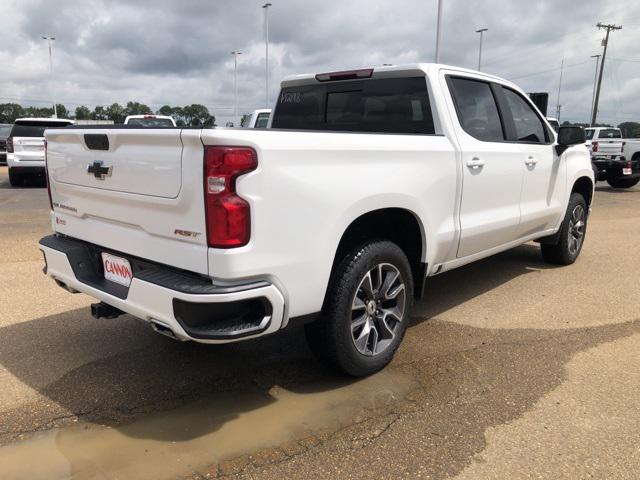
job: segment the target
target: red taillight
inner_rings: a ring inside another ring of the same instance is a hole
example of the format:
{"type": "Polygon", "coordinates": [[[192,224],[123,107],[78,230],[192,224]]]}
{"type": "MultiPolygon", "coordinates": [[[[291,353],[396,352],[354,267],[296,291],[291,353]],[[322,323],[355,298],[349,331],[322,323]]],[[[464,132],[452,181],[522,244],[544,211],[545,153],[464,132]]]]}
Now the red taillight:
{"type": "Polygon", "coordinates": [[[367,78],[371,78],[374,69],[359,69],[361,70],[356,70],[333,72],[323,73],[315,75],[316,80],[320,82],[343,80],[349,80],[367,78]]]}
{"type": "Polygon", "coordinates": [[[49,201],[50,206],[50,210],[53,210],[52,193],[51,195],[50,181],[48,171],[47,149],[47,141],[45,138],[44,142],[44,146],[45,166],[45,180],[46,182],[49,201]]]}
{"type": "Polygon", "coordinates": [[[598,150],[598,142],[592,142],[592,152],[597,152],[598,150]]]}
{"type": "Polygon", "coordinates": [[[258,164],[256,152],[252,148],[246,147],[231,147],[213,146],[205,147],[204,160],[204,180],[205,208],[208,246],[216,248],[231,248],[238,247],[248,244],[250,237],[250,207],[247,201],[236,194],[236,179],[240,176],[256,169],[258,164]]]}
{"type": "Polygon", "coordinates": [[[13,137],[11,136],[9,136],[6,141],[6,149],[7,153],[14,153],[13,137]]]}

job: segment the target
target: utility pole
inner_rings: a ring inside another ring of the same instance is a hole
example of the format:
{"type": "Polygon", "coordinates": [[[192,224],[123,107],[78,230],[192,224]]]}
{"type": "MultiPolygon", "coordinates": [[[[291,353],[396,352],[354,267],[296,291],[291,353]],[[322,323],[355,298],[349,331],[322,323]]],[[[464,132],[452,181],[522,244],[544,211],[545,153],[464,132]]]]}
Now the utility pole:
{"type": "Polygon", "coordinates": [[[483,33],[489,29],[487,28],[481,28],[477,30],[476,29],[476,33],[480,33],[479,53],[478,62],[478,71],[481,71],[482,50],[483,40],[483,33]]]}
{"type": "Polygon", "coordinates": [[[560,123],[560,114],[561,108],[560,101],[560,97],[562,82],[563,73],[564,57],[562,59],[560,73],[558,92],[557,98],[556,109],[556,118],[560,123]]]}
{"type": "Polygon", "coordinates": [[[441,34],[442,12],[442,0],[438,0],[437,15],[437,28],[436,35],[435,58],[435,63],[439,63],[440,59],[440,52],[441,34]]]}
{"type": "Polygon", "coordinates": [[[52,117],[57,118],[57,112],[56,91],[56,87],[53,73],[52,50],[52,41],[55,41],[55,37],[47,36],[43,36],[40,38],[47,40],[48,44],[49,59],[51,80],[52,89],[53,97],[53,107],[54,113],[52,117]]]}
{"type": "Polygon", "coordinates": [[[238,112],[237,107],[238,103],[237,98],[237,56],[243,53],[239,51],[232,51],[231,54],[234,55],[234,122],[238,121],[238,112]]]}
{"type": "MultiPolygon", "coordinates": [[[[591,110],[591,118],[593,118],[593,110],[595,98],[596,83],[597,81],[599,62],[599,58],[602,56],[599,54],[595,55],[592,55],[591,58],[595,58],[596,60],[593,89],[592,95],[591,110]]],[[[590,125],[593,126],[593,124],[590,125]]]]}
{"type": "Polygon", "coordinates": [[[265,3],[262,7],[265,12],[265,68],[266,96],[266,103],[265,108],[269,108],[270,103],[269,100],[269,12],[269,8],[273,5],[270,3],[265,3]]]}
{"type": "Polygon", "coordinates": [[[593,127],[596,123],[599,99],[601,86],[604,68],[607,49],[610,31],[614,30],[618,30],[622,29],[622,25],[618,26],[613,24],[602,24],[600,21],[596,26],[600,29],[606,29],[606,35],[602,42],[603,50],[598,79],[593,107],[592,115],[590,123],[593,127]]]}

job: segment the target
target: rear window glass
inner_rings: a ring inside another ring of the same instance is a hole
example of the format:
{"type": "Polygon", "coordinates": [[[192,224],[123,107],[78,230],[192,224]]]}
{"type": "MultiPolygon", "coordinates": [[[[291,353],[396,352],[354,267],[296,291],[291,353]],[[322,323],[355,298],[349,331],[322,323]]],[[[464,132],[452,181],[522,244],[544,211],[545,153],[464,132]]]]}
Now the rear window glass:
{"type": "Polygon", "coordinates": [[[587,129],[586,131],[585,129],[586,138],[587,140],[591,140],[593,138],[594,134],[595,131],[591,129],[587,129]]]}
{"type": "Polygon", "coordinates": [[[259,113],[255,124],[255,128],[263,128],[267,127],[268,121],[269,121],[270,113],[259,113]]]}
{"type": "Polygon", "coordinates": [[[1,125],[0,128],[0,138],[4,138],[8,137],[12,127],[11,125],[1,125]]]}
{"type": "Polygon", "coordinates": [[[616,129],[604,129],[599,131],[598,138],[622,138],[621,133],[621,131],[616,129]]]}
{"type": "Polygon", "coordinates": [[[169,119],[149,118],[133,118],[128,121],[127,125],[146,127],[172,127],[174,126],[173,122],[169,119]]]}
{"type": "Polygon", "coordinates": [[[35,121],[31,122],[27,121],[23,121],[14,125],[11,132],[11,136],[16,137],[44,137],[44,132],[46,129],[57,128],[64,128],[72,123],[58,122],[53,122],[35,121]]]}
{"type": "Polygon", "coordinates": [[[381,79],[337,82],[297,87],[287,87],[282,90],[278,99],[271,128],[305,130],[325,130],[329,131],[434,134],[434,126],[425,77],[412,77],[399,79],[381,79]]]}

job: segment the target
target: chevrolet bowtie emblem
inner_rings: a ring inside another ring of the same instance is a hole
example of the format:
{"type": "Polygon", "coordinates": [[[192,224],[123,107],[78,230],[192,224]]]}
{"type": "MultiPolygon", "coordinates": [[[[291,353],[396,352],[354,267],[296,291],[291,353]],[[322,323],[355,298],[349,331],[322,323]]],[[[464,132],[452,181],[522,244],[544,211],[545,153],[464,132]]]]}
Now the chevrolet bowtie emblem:
{"type": "Polygon", "coordinates": [[[95,161],[87,166],[87,173],[94,175],[95,179],[104,180],[106,176],[109,177],[112,175],[112,166],[104,166],[102,161],[95,161]]]}

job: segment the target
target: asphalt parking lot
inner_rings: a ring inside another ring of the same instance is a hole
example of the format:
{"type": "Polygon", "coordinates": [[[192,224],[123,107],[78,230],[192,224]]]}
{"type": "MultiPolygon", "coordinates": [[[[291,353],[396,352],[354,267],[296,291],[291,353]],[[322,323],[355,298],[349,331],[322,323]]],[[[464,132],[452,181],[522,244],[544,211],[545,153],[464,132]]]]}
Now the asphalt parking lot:
{"type": "Polygon", "coordinates": [[[153,332],[147,325],[126,315],[112,320],[94,320],[87,309],[92,299],[63,291],[43,275],[37,239],[49,233],[47,190],[35,185],[11,189],[5,167],[0,168],[0,473],[1,479],[104,478],[461,478],[638,479],[640,464],[640,187],[618,191],[599,183],[583,252],[575,266],[556,268],[543,263],[538,246],[530,244],[429,280],[427,298],[418,304],[405,341],[391,366],[379,374],[359,382],[330,375],[311,357],[299,327],[256,341],[215,347],[175,342],[153,332]]]}

